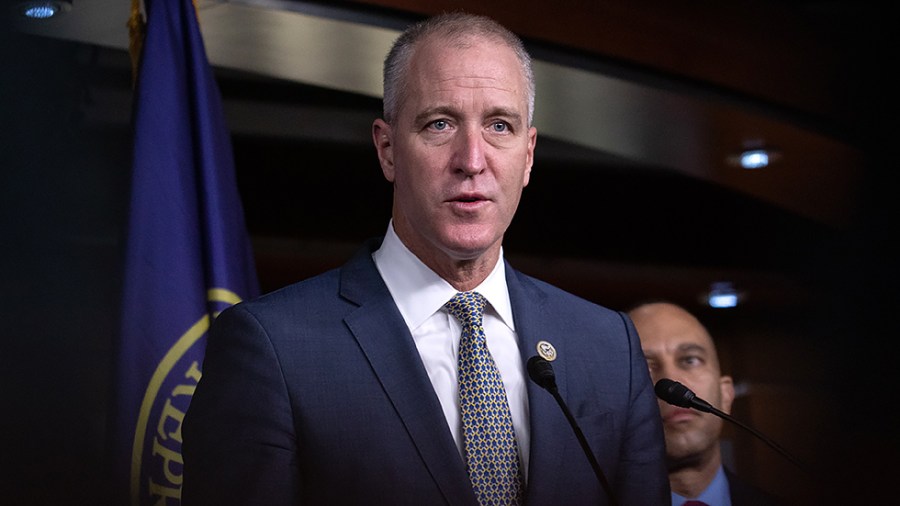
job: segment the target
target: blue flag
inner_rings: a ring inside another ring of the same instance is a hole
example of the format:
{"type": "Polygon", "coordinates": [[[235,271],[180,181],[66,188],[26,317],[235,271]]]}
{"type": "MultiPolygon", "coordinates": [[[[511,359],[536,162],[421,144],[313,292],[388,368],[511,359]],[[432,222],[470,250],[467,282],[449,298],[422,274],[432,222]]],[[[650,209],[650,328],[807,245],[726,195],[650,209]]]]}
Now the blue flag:
{"type": "Polygon", "coordinates": [[[118,354],[114,424],[114,467],[123,490],[127,488],[131,504],[179,504],[182,478],[181,424],[200,376],[207,332],[213,318],[230,305],[258,294],[259,288],[237,187],[231,145],[219,93],[205,51],[194,6],[190,0],[146,0],[147,22],[137,81],[133,114],[133,173],[124,280],[121,333],[118,354]]]}

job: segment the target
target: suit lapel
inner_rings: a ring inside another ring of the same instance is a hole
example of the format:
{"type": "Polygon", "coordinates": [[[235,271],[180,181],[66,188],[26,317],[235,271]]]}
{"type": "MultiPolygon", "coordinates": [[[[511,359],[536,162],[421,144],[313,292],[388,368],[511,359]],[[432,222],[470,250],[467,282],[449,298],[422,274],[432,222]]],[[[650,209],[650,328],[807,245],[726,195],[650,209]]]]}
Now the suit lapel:
{"type": "Polygon", "coordinates": [[[367,358],[417,448],[422,459],[450,504],[475,504],[475,497],[468,480],[463,461],[458,457],[458,450],[446,425],[446,420],[411,335],[392,299],[371,258],[371,252],[380,243],[376,242],[365,248],[342,268],[340,295],[358,305],[358,309],[348,315],[345,321],[367,358]]]}
{"type": "MultiPolygon", "coordinates": [[[[556,484],[560,482],[559,475],[564,456],[571,454],[568,447],[574,437],[558,404],[550,393],[528,380],[528,394],[531,429],[530,438],[531,445],[526,504],[553,504],[556,484]]],[[[537,354],[537,343],[542,340],[551,343],[555,348],[559,358],[552,363],[560,393],[564,393],[566,389],[565,337],[556,335],[545,309],[545,293],[528,280],[522,277],[507,264],[506,269],[507,282],[523,363],[537,354]]]]}

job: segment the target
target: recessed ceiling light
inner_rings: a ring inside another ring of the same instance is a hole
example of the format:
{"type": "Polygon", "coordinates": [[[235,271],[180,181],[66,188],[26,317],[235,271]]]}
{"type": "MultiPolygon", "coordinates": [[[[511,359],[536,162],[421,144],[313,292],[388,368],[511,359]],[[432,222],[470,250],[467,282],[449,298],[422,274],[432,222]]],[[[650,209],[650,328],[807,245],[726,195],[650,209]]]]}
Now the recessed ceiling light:
{"type": "Polygon", "coordinates": [[[32,1],[24,2],[17,5],[18,12],[23,16],[30,19],[48,19],[59,15],[69,10],[72,2],[63,0],[34,0],[32,1]]]}
{"type": "Polygon", "coordinates": [[[769,153],[764,149],[745,150],[740,156],[740,164],[743,169],[756,169],[763,168],[769,165],[769,153]]]}
{"type": "Polygon", "coordinates": [[[728,164],[750,170],[757,169],[761,169],[769,166],[781,158],[781,154],[779,150],[768,147],[757,146],[755,147],[745,147],[743,151],[730,156],[726,160],[728,164]]]}
{"type": "Polygon", "coordinates": [[[736,307],[743,300],[743,294],[736,290],[731,282],[716,282],[711,285],[710,291],[705,296],[706,302],[710,307],[719,309],[736,307]]]}

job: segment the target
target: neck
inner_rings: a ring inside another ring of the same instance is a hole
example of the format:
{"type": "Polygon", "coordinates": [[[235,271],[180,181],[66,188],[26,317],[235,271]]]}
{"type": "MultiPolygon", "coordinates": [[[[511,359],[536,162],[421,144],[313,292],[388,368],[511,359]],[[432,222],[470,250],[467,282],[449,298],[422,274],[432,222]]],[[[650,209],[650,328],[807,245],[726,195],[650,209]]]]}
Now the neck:
{"type": "Polygon", "coordinates": [[[498,262],[500,255],[502,238],[487,248],[471,257],[466,257],[451,251],[442,249],[422,239],[418,236],[408,232],[396,218],[394,224],[394,230],[401,242],[423,263],[458,291],[468,291],[472,290],[484,281],[490,274],[498,262]]]}
{"type": "Polygon", "coordinates": [[[457,260],[447,257],[445,262],[437,261],[427,262],[423,259],[425,263],[441,277],[459,291],[469,291],[474,289],[488,277],[496,264],[499,257],[499,251],[493,251],[482,255],[477,258],[469,260],[457,260]]]}
{"type": "Polygon", "coordinates": [[[670,463],[669,480],[672,491],[684,497],[691,498],[696,498],[711,484],[721,466],[721,456],[719,447],[715,446],[713,451],[690,462],[679,462],[676,466],[670,463]]]}

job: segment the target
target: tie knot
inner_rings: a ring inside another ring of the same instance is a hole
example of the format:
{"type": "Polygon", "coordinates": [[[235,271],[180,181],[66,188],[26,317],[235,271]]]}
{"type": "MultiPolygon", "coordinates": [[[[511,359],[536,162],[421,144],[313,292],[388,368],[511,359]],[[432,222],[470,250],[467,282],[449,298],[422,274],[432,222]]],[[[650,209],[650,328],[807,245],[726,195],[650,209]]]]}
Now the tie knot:
{"type": "Polygon", "coordinates": [[[474,291],[459,292],[449,301],[445,305],[449,312],[458,319],[465,325],[481,326],[486,301],[483,295],[474,291]]]}

